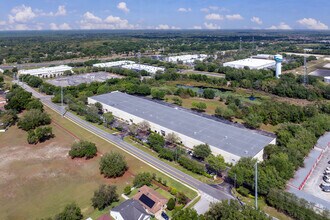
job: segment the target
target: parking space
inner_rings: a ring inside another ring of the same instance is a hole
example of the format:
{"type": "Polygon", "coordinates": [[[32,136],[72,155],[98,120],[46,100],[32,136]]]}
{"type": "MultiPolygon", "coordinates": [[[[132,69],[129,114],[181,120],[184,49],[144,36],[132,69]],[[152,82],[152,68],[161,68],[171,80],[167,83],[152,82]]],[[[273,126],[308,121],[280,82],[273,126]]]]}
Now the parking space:
{"type": "Polygon", "coordinates": [[[323,154],[319,162],[310,176],[302,190],[307,193],[311,194],[317,197],[327,201],[330,201],[330,192],[323,192],[321,188],[320,189],[320,185],[323,181],[324,171],[329,165],[328,162],[330,159],[330,149],[328,148],[323,154]]]}

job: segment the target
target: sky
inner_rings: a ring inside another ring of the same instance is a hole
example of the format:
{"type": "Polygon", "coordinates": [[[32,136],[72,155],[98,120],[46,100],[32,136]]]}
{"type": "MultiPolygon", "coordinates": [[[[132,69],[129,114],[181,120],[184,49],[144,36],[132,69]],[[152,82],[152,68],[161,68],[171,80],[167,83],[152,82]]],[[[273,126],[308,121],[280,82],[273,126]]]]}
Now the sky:
{"type": "Polygon", "coordinates": [[[263,29],[284,30],[295,29],[328,30],[330,26],[330,0],[209,0],[127,0],[123,1],[109,0],[0,0],[0,30],[50,30],[93,29],[210,29],[263,29]]]}

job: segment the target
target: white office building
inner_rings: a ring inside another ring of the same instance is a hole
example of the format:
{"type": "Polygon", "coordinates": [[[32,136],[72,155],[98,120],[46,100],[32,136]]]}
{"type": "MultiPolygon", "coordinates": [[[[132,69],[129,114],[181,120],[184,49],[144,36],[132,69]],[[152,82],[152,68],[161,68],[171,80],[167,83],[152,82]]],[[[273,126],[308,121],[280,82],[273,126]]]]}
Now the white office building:
{"type": "Polygon", "coordinates": [[[158,71],[164,72],[165,70],[165,68],[152,66],[140,64],[130,64],[126,65],[123,65],[122,68],[124,68],[134,70],[140,71],[143,70],[147,71],[149,73],[154,74],[158,71]]]}
{"type": "Polygon", "coordinates": [[[72,67],[65,65],[59,65],[61,66],[49,67],[44,67],[36,69],[23,70],[19,70],[18,73],[18,75],[31,75],[36,76],[42,78],[48,78],[61,76],[66,71],[72,71],[72,67]]]}
{"type": "Polygon", "coordinates": [[[157,103],[153,101],[119,92],[113,92],[88,98],[88,104],[94,104],[97,102],[101,103],[105,112],[111,112],[116,117],[128,123],[132,123],[137,124],[143,121],[148,121],[151,127],[151,130],[159,133],[165,136],[170,133],[176,133],[181,140],[183,145],[191,149],[196,145],[207,143],[215,155],[220,154],[223,156],[226,162],[235,164],[242,157],[252,157],[262,161],[263,157],[264,147],[270,144],[276,144],[276,137],[270,134],[248,129],[229,122],[222,122],[191,113],[184,109],[169,106],[157,103]]]}
{"type": "Polygon", "coordinates": [[[134,63],[136,62],[132,61],[126,60],[120,60],[122,61],[117,61],[102,63],[93,64],[93,67],[103,68],[114,67],[119,67],[123,65],[135,64],[134,63]]]}
{"type": "Polygon", "coordinates": [[[246,59],[238,60],[224,63],[223,66],[228,67],[230,67],[238,69],[243,69],[244,67],[248,67],[251,69],[262,69],[271,68],[275,67],[276,62],[274,60],[262,59],[248,58],[246,59]]]}
{"type": "Polygon", "coordinates": [[[202,61],[206,59],[207,57],[207,55],[205,54],[197,54],[195,55],[187,55],[171,56],[166,58],[165,61],[170,62],[175,62],[173,63],[182,62],[185,64],[191,64],[195,62],[196,61],[202,61]]]}

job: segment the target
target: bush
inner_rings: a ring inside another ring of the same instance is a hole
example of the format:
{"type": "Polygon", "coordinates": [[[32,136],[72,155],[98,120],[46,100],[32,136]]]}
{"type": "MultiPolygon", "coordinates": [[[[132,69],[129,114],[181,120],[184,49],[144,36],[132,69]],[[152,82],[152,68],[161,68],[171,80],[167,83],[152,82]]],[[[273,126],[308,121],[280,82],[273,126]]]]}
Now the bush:
{"type": "Polygon", "coordinates": [[[171,211],[172,210],[174,209],[175,205],[175,200],[172,198],[170,198],[167,203],[167,209],[171,211]]]}
{"type": "Polygon", "coordinates": [[[163,100],[166,94],[166,93],[165,91],[154,88],[152,89],[151,90],[151,94],[152,98],[157,99],[163,100]]]}
{"type": "Polygon", "coordinates": [[[124,188],[124,193],[125,195],[129,195],[131,192],[131,186],[129,185],[124,188]]]}
{"type": "Polygon", "coordinates": [[[203,93],[203,97],[207,99],[214,99],[215,95],[215,91],[212,89],[206,88],[208,89],[204,89],[203,93]]]}
{"type": "Polygon", "coordinates": [[[116,186],[110,186],[112,185],[105,186],[107,185],[101,185],[98,190],[95,191],[92,200],[92,206],[95,208],[99,208],[97,209],[102,210],[113,203],[114,202],[119,201],[119,197],[117,193],[116,192],[116,186]]]}
{"type": "Polygon", "coordinates": [[[185,196],[186,195],[180,192],[178,192],[176,196],[177,200],[178,203],[181,204],[186,205],[187,204],[189,199],[187,198],[189,197],[185,196]]]}
{"type": "Polygon", "coordinates": [[[188,158],[184,156],[180,156],[178,163],[182,166],[191,171],[198,174],[203,174],[205,172],[204,165],[194,160],[188,158]]]}
{"type": "Polygon", "coordinates": [[[157,152],[159,152],[161,148],[165,145],[165,140],[163,136],[157,133],[151,133],[153,134],[149,135],[148,139],[148,143],[152,149],[156,151],[157,152]]]}
{"type": "Polygon", "coordinates": [[[207,108],[207,105],[205,103],[201,102],[192,102],[192,109],[195,109],[202,112],[203,111],[207,108]]]}
{"type": "Polygon", "coordinates": [[[137,187],[138,188],[143,186],[144,185],[150,186],[152,181],[152,175],[150,173],[146,172],[142,172],[142,173],[137,174],[134,179],[133,182],[134,187],[137,187]]]}
{"type": "Polygon", "coordinates": [[[172,195],[176,195],[177,193],[177,189],[176,188],[172,188],[170,191],[170,192],[172,195]]]}
{"type": "Polygon", "coordinates": [[[163,148],[163,150],[162,148],[159,152],[159,156],[158,154],[159,157],[167,160],[172,161],[175,159],[175,152],[174,152],[171,150],[163,148]]]}
{"type": "Polygon", "coordinates": [[[128,168],[126,161],[124,156],[116,152],[109,152],[111,153],[107,153],[101,158],[100,165],[100,171],[105,177],[109,178],[114,177],[118,177],[123,175],[128,168]]]}
{"type": "Polygon", "coordinates": [[[71,150],[69,151],[69,155],[70,155],[72,159],[77,157],[80,158],[86,157],[86,159],[89,159],[94,157],[97,153],[97,148],[95,144],[91,142],[85,141],[80,141],[75,143],[71,146],[71,150]]]}
{"type": "Polygon", "coordinates": [[[37,144],[38,142],[42,142],[51,138],[55,136],[53,135],[52,131],[52,127],[47,126],[45,127],[39,127],[34,130],[30,130],[28,131],[28,135],[27,140],[29,144],[37,144]]]}
{"type": "Polygon", "coordinates": [[[40,100],[36,99],[32,99],[31,101],[27,103],[26,108],[28,110],[34,109],[38,109],[42,111],[43,111],[43,105],[40,100]]]}
{"type": "Polygon", "coordinates": [[[181,99],[177,97],[173,97],[172,99],[174,104],[181,106],[182,106],[182,99],[181,99]]]}
{"type": "Polygon", "coordinates": [[[39,109],[31,109],[30,111],[26,112],[22,118],[18,121],[18,124],[19,128],[24,129],[22,130],[28,131],[36,128],[42,125],[46,125],[51,123],[51,119],[49,115],[47,113],[43,112],[39,109]]]}
{"type": "Polygon", "coordinates": [[[241,185],[238,189],[237,187],[237,192],[246,197],[248,196],[250,191],[246,188],[242,186],[241,185]]]}

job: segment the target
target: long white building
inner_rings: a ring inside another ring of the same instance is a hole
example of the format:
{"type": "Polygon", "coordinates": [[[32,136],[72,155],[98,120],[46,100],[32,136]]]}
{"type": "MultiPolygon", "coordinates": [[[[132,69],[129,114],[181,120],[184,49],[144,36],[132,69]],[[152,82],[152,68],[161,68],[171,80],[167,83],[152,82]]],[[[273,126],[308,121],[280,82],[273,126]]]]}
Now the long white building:
{"type": "Polygon", "coordinates": [[[127,60],[120,60],[122,61],[117,61],[102,63],[93,64],[93,67],[105,68],[110,67],[119,67],[123,65],[133,64],[136,62],[127,60]]]}
{"type": "Polygon", "coordinates": [[[244,67],[248,67],[251,69],[262,69],[275,67],[276,62],[274,60],[260,59],[251,58],[247,58],[247,59],[238,60],[224,63],[223,66],[228,67],[230,67],[238,69],[243,69],[244,67]]]}
{"type": "Polygon", "coordinates": [[[18,73],[18,75],[31,75],[36,76],[42,78],[48,78],[61,76],[66,71],[72,71],[72,67],[65,65],[59,65],[61,66],[49,67],[44,67],[36,69],[23,70],[19,70],[18,73]]]}
{"type": "Polygon", "coordinates": [[[191,64],[195,62],[196,61],[202,61],[207,58],[207,55],[205,54],[198,54],[193,55],[186,55],[172,56],[165,58],[165,61],[170,62],[176,62],[180,61],[186,64],[191,64]]]}
{"type": "Polygon", "coordinates": [[[116,91],[109,93],[88,98],[88,104],[94,104],[97,102],[101,103],[105,112],[112,112],[114,116],[128,123],[138,123],[144,121],[149,121],[152,130],[163,135],[175,132],[180,138],[183,145],[191,149],[196,145],[207,143],[215,155],[220,154],[223,156],[226,162],[235,164],[241,157],[253,157],[263,161],[263,155],[264,147],[270,144],[275,144],[276,138],[271,135],[262,134],[258,131],[252,130],[238,126],[228,122],[221,122],[201,116],[180,108],[176,108],[157,103],[153,101],[116,91]]]}
{"type": "Polygon", "coordinates": [[[135,70],[139,71],[144,70],[152,74],[154,74],[158,71],[164,72],[165,70],[165,68],[152,66],[148,65],[140,64],[130,64],[126,65],[122,65],[121,67],[123,68],[135,70]]]}

